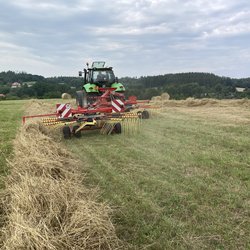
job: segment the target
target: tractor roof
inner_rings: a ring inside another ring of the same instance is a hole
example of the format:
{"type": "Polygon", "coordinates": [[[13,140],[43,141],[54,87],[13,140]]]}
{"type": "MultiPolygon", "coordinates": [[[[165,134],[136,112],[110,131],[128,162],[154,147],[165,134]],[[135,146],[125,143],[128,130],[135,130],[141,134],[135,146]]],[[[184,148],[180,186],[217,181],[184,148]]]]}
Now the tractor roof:
{"type": "Polygon", "coordinates": [[[108,71],[112,70],[112,67],[106,67],[104,68],[90,68],[87,70],[92,71],[108,71]]]}
{"type": "Polygon", "coordinates": [[[97,62],[93,62],[91,67],[87,69],[89,70],[92,71],[90,70],[97,71],[103,71],[112,70],[112,67],[105,67],[105,62],[103,61],[95,61],[97,62]]]}
{"type": "Polygon", "coordinates": [[[92,63],[92,68],[104,68],[105,64],[105,62],[103,61],[97,61],[92,63]]]}

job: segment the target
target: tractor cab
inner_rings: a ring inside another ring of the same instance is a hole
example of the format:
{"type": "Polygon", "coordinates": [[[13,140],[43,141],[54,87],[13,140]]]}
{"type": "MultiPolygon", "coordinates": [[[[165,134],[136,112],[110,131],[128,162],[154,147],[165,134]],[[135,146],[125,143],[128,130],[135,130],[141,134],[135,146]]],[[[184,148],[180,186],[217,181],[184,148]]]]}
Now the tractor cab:
{"type": "MultiPolygon", "coordinates": [[[[107,67],[105,66],[105,62],[101,61],[95,61],[97,62],[93,62],[91,68],[87,62],[87,69],[84,69],[84,79],[83,90],[87,93],[99,93],[99,88],[115,88],[116,93],[117,92],[122,92],[122,94],[125,90],[125,89],[122,83],[119,83],[117,78],[116,78],[114,73],[112,67],[107,67]]],[[[82,76],[83,71],[82,73],[80,70],[79,75],[80,76],[82,76]]]]}
{"type": "Polygon", "coordinates": [[[92,65],[92,67],[88,67],[88,69],[84,71],[86,76],[85,84],[91,83],[103,88],[108,87],[109,87],[116,82],[116,80],[112,67],[105,67],[105,62],[93,62],[92,65]]]}

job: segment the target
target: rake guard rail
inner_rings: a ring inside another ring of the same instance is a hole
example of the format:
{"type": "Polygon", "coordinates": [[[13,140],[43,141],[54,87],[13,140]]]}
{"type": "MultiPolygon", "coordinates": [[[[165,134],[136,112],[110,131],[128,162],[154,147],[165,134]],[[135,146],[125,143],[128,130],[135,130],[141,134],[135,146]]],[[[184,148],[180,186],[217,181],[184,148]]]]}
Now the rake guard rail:
{"type": "Polygon", "coordinates": [[[25,116],[22,117],[22,123],[25,124],[27,118],[34,118],[41,117],[54,116],[58,116],[58,114],[56,113],[53,113],[49,114],[43,114],[39,115],[25,116]]]}

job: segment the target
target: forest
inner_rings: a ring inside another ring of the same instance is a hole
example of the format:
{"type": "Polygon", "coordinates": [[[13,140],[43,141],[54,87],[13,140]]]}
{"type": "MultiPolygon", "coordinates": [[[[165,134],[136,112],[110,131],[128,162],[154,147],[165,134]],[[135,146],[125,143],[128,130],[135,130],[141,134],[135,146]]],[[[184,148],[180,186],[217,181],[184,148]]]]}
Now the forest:
{"type": "MultiPolygon", "coordinates": [[[[158,96],[165,92],[169,93],[171,99],[185,99],[189,97],[200,98],[215,98],[222,99],[245,98],[250,98],[250,77],[238,79],[220,76],[211,73],[190,72],[186,73],[167,74],[154,76],[128,77],[119,78],[119,81],[125,85],[126,91],[126,96],[134,95],[141,99],[150,99],[154,96],[158,96]],[[237,89],[241,87],[241,92],[237,89]]],[[[20,99],[37,98],[41,99],[56,98],[60,98],[62,93],[69,93],[74,97],[76,91],[81,89],[83,84],[83,78],[79,77],[70,77],[66,76],[52,77],[44,77],[39,75],[35,75],[24,72],[18,72],[8,71],[0,73],[0,94],[4,95],[6,99],[20,99]],[[19,83],[19,87],[14,87],[11,85],[15,82],[19,83]]]]}

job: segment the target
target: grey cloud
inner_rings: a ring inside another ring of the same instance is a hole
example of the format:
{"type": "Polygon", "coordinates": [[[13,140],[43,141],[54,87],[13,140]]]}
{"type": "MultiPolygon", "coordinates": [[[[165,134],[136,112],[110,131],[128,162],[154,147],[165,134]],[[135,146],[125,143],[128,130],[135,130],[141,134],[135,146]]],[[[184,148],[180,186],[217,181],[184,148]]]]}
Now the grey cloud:
{"type": "MultiPolygon", "coordinates": [[[[47,75],[74,75],[85,60],[105,60],[119,68],[118,73],[122,75],[145,75],[184,71],[207,71],[232,76],[240,74],[247,75],[246,66],[250,64],[250,58],[245,56],[243,62],[242,57],[249,48],[250,19],[249,21],[250,4],[244,0],[217,0],[213,1],[203,0],[139,0],[103,1],[79,0],[67,1],[60,0],[48,1],[20,0],[0,1],[1,5],[0,14],[0,52],[4,57],[0,61],[7,61],[10,68],[16,67],[16,70],[24,70],[28,72],[37,73],[47,75]],[[25,61],[17,59],[26,55],[25,61]]],[[[0,66],[1,71],[4,66],[0,66]]]]}

